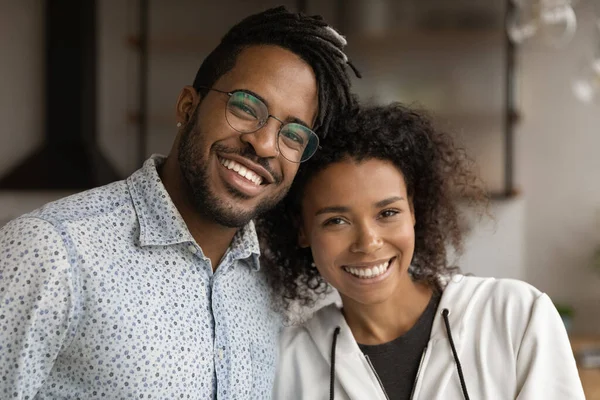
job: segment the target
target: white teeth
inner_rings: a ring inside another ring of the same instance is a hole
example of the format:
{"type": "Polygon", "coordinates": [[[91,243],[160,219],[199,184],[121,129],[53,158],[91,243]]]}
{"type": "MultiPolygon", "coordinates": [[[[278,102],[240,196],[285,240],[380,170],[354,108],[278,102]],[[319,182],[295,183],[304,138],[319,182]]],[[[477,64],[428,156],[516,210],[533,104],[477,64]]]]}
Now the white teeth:
{"type": "Polygon", "coordinates": [[[344,271],[348,272],[357,277],[367,279],[376,277],[386,272],[389,266],[389,261],[379,265],[368,268],[364,268],[344,267],[344,271]]]}
{"type": "Polygon", "coordinates": [[[258,175],[254,172],[248,169],[242,165],[232,160],[224,159],[219,158],[221,164],[227,168],[236,172],[241,176],[247,179],[257,185],[261,185],[263,178],[258,175]]]}

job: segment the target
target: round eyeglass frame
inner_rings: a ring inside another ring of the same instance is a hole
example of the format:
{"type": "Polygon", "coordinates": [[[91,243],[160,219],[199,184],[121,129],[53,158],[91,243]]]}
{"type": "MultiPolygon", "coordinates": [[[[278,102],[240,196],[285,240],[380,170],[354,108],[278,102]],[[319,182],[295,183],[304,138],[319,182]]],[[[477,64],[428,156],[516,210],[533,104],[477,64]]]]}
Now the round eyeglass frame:
{"type": "MultiPolygon", "coordinates": [[[[284,152],[281,151],[280,144],[281,130],[286,126],[293,123],[287,123],[270,114],[267,114],[267,118],[258,125],[256,129],[247,131],[235,128],[229,120],[228,116],[229,102],[235,93],[244,93],[255,97],[255,96],[242,90],[237,89],[228,92],[213,88],[204,86],[200,86],[195,90],[202,89],[209,90],[228,95],[228,101],[225,106],[225,118],[229,126],[236,131],[240,133],[255,133],[265,126],[269,118],[273,118],[281,124],[277,134],[277,145],[278,153],[289,162],[296,163],[301,163],[310,159],[320,147],[320,141],[318,135],[311,129],[301,124],[297,124],[302,126],[312,134],[312,136],[316,142],[312,150],[308,156],[305,155],[306,149],[308,149],[309,145],[305,148],[305,152],[303,152],[300,160],[294,160],[285,156],[284,152]]],[[[268,108],[261,100],[257,98],[265,107],[268,113],[268,108]]]]}

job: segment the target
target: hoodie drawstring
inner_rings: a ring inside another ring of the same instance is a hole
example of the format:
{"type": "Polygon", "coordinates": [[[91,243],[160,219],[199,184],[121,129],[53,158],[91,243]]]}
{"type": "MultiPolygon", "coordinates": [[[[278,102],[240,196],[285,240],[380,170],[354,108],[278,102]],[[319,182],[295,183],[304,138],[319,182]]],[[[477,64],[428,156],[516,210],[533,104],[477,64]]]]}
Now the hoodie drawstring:
{"type": "MultiPolygon", "coordinates": [[[[461,385],[461,387],[465,400],[470,400],[464,378],[461,365],[452,336],[448,317],[449,313],[449,309],[443,309],[442,314],[449,341],[450,343],[454,359],[457,369],[461,385]]],[[[330,379],[330,400],[334,400],[335,367],[335,355],[337,342],[337,338],[340,332],[340,328],[339,326],[335,328],[333,334],[331,354],[330,379]]]]}
{"type": "Polygon", "coordinates": [[[443,309],[442,314],[450,343],[453,355],[456,365],[458,372],[462,390],[465,400],[469,400],[469,397],[460,362],[454,343],[452,336],[448,317],[449,313],[449,309],[443,309]]]}
{"type": "Polygon", "coordinates": [[[340,332],[340,328],[339,326],[335,328],[333,335],[331,354],[330,380],[330,400],[334,400],[334,393],[335,373],[335,355],[337,342],[337,338],[340,332]]]}

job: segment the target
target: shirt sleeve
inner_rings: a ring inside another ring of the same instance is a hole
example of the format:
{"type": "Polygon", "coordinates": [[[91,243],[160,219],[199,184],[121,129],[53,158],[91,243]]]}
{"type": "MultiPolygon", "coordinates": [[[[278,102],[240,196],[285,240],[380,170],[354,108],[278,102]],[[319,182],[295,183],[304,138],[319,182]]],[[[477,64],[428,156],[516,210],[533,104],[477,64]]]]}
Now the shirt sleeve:
{"type": "Polygon", "coordinates": [[[72,264],[74,260],[70,258],[65,243],[66,233],[59,232],[52,224],[37,218],[20,218],[5,225],[0,231],[0,398],[32,399],[39,390],[50,373],[58,355],[69,339],[75,323],[75,288],[72,277],[72,264]]]}
{"type": "Polygon", "coordinates": [[[541,294],[536,300],[533,306],[531,316],[522,341],[517,357],[517,379],[518,385],[517,400],[540,399],[550,400],[577,399],[586,400],[567,333],[560,317],[550,298],[545,294],[541,294]]]}

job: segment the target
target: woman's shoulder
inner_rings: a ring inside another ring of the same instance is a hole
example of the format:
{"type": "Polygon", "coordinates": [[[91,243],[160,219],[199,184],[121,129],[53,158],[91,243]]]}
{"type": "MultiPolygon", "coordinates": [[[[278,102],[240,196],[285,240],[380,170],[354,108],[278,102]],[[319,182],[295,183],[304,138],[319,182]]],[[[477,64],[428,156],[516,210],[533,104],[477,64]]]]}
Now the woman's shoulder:
{"type": "Polygon", "coordinates": [[[338,321],[343,320],[343,316],[338,306],[334,304],[323,307],[315,312],[309,319],[302,323],[287,326],[282,330],[279,341],[279,345],[280,367],[285,368],[298,369],[305,365],[312,365],[312,371],[303,371],[302,373],[311,374],[316,371],[318,366],[326,365],[329,357],[332,333],[335,329],[338,321]]]}
{"type": "Polygon", "coordinates": [[[525,323],[535,310],[543,310],[554,312],[552,302],[547,295],[529,283],[517,279],[499,278],[487,278],[471,276],[455,275],[449,279],[443,293],[440,308],[446,307],[460,312],[464,312],[468,315],[487,314],[503,319],[509,316],[515,318],[521,316],[525,323]]]}
{"type": "Polygon", "coordinates": [[[339,304],[332,303],[319,309],[307,317],[297,318],[292,322],[283,328],[281,335],[281,342],[291,343],[295,341],[303,341],[308,340],[312,336],[318,337],[323,334],[334,328],[343,318],[339,304]]]}
{"type": "Polygon", "coordinates": [[[498,299],[507,299],[517,297],[523,299],[535,300],[543,294],[540,290],[525,281],[508,278],[482,277],[462,275],[458,274],[446,279],[444,292],[448,292],[454,295],[461,295],[465,297],[470,297],[482,295],[486,297],[494,297],[498,299]]]}

